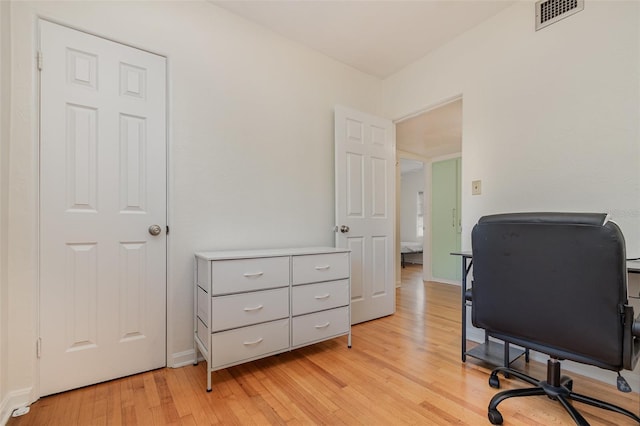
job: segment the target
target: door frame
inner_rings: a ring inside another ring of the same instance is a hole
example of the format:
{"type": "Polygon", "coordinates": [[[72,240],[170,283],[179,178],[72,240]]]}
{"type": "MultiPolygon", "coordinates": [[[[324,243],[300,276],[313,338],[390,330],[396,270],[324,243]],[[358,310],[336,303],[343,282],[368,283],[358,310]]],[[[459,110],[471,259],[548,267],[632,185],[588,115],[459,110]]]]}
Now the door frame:
{"type": "MultiPolygon", "coordinates": [[[[411,153],[396,149],[396,213],[398,213],[400,203],[399,196],[399,179],[400,181],[399,161],[401,158],[417,160],[424,162],[425,188],[424,210],[429,213],[429,220],[425,220],[425,226],[423,242],[423,275],[422,279],[425,281],[433,281],[430,253],[432,249],[432,239],[431,220],[432,198],[431,190],[432,174],[431,163],[454,158],[463,158],[463,151],[462,146],[459,152],[436,157],[424,157],[411,153]]],[[[459,93],[443,99],[430,105],[399,117],[392,120],[394,125],[428,112],[437,109],[457,100],[464,100],[463,93],[459,93]]],[[[401,271],[400,264],[400,243],[398,240],[400,233],[399,214],[396,214],[396,254],[396,271],[401,271]]],[[[400,272],[396,272],[396,285],[400,287],[400,272]]],[[[461,282],[450,284],[461,285],[461,282]]],[[[464,139],[464,131],[461,139],[464,139]]],[[[464,211],[462,205],[460,211],[464,211]]]]}
{"type": "MultiPolygon", "coordinates": [[[[167,367],[173,366],[170,362],[169,348],[171,347],[171,334],[168,327],[172,322],[174,312],[169,308],[173,305],[170,300],[169,282],[171,241],[169,232],[171,212],[170,192],[171,182],[171,159],[170,155],[171,137],[170,127],[171,120],[170,111],[171,88],[170,81],[170,61],[168,55],[156,52],[153,50],[128,43],[101,34],[97,34],[57,20],[42,16],[35,16],[35,41],[33,49],[33,57],[37,59],[40,55],[40,21],[45,21],[112,42],[156,55],[164,57],[166,61],[166,76],[165,80],[166,92],[165,106],[166,168],[166,207],[166,225],[167,223],[165,254],[165,363],[167,367]]],[[[41,74],[38,68],[38,62],[34,61],[33,65],[36,67],[34,75],[34,116],[33,129],[35,137],[35,208],[35,247],[34,260],[35,264],[34,299],[34,318],[36,345],[36,351],[34,351],[33,386],[29,400],[33,403],[40,398],[40,373],[39,340],[41,335],[40,324],[41,301],[40,296],[41,285],[40,264],[41,246],[40,241],[41,207],[40,202],[41,196],[40,179],[41,158],[40,154],[41,144],[41,109],[42,95],[41,74]]]]}

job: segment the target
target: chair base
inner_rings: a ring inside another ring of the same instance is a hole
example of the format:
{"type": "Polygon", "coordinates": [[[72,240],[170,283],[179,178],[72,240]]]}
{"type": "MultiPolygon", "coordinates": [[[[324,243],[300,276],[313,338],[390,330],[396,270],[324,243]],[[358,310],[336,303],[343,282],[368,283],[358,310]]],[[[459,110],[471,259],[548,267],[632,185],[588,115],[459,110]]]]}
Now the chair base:
{"type": "Polygon", "coordinates": [[[561,376],[560,361],[551,358],[547,363],[547,381],[541,381],[515,370],[505,367],[499,367],[493,370],[489,379],[490,386],[494,388],[500,388],[498,373],[502,373],[522,380],[534,386],[530,388],[525,388],[502,391],[494,396],[491,400],[488,407],[488,417],[491,423],[495,425],[502,424],[503,420],[502,416],[497,409],[498,404],[507,398],[540,395],[546,395],[551,399],[560,402],[578,426],[589,426],[587,421],[569,401],[572,400],[624,415],[640,423],[640,417],[627,410],[609,403],[590,397],[573,392],[573,380],[567,376],[561,376]]]}

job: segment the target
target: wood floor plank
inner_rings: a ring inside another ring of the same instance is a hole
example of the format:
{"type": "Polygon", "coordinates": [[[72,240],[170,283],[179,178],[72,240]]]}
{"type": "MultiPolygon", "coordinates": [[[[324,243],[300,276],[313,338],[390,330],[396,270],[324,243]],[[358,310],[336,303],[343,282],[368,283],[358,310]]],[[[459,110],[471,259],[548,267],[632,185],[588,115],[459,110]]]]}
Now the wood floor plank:
{"type": "Polygon", "coordinates": [[[181,382],[186,390],[187,388],[190,398],[190,405],[191,411],[199,424],[210,424],[215,425],[220,424],[220,419],[218,415],[222,410],[215,410],[209,393],[203,391],[206,386],[206,377],[203,382],[202,376],[206,374],[206,368],[202,369],[202,363],[194,367],[189,366],[174,370],[184,375],[181,377],[187,380],[181,382]]]}
{"type": "MultiPolygon", "coordinates": [[[[206,363],[174,369],[161,369],[43,398],[32,405],[30,414],[8,420],[8,426],[139,425],[143,426],[168,425],[202,426],[207,425],[386,425],[409,424],[440,425],[488,425],[487,406],[496,390],[487,385],[491,367],[473,358],[462,364],[460,358],[460,287],[421,281],[421,268],[409,265],[402,270],[402,287],[397,290],[397,312],[393,315],[352,327],[353,347],[348,350],[346,336],[257,361],[214,372],[212,378],[213,392],[206,392],[206,363]]],[[[574,425],[572,421],[559,404],[546,397],[512,398],[501,403],[500,410],[507,426],[534,425],[574,425]]],[[[575,391],[604,399],[632,411],[640,411],[640,393],[623,394],[617,391],[613,383],[604,383],[564,371],[573,377],[575,391]]],[[[624,416],[574,403],[593,426],[638,425],[624,416]]],[[[521,357],[513,364],[528,375],[546,378],[546,365],[532,361],[527,364],[521,357]]],[[[501,389],[522,387],[518,380],[501,379],[501,389]]]]}

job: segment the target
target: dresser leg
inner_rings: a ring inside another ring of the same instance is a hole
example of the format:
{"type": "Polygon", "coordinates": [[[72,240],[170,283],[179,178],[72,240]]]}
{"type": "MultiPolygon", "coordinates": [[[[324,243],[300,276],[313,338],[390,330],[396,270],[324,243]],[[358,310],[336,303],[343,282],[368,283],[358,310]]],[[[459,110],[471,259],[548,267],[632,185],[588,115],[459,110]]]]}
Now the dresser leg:
{"type": "Polygon", "coordinates": [[[352,339],[351,330],[348,335],[348,348],[350,349],[352,346],[352,342],[351,337],[352,339]]]}
{"type": "MultiPolygon", "coordinates": [[[[198,365],[198,354],[199,352],[197,344],[195,339],[197,336],[197,329],[198,328],[194,329],[194,360],[193,365],[196,366],[198,365]]],[[[193,309],[197,309],[197,306],[196,308],[193,309]]]]}

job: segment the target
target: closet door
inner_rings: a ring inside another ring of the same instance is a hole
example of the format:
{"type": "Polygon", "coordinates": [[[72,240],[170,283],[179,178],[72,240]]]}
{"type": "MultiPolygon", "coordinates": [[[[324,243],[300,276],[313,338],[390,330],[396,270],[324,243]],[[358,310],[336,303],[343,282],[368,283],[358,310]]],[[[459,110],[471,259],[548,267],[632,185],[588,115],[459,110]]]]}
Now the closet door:
{"type": "Polygon", "coordinates": [[[166,362],[166,64],[165,58],[45,21],[40,21],[40,46],[43,59],[41,74],[40,207],[40,318],[40,395],[46,395],[164,366],[166,362]]]}
{"type": "Polygon", "coordinates": [[[461,200],[460,190],[461,170],[461,158],[432,162],[432,276],[434,280],[442,280],[446,282],[461,282],[460,259],[449,254],[461,250],[461,214],[460,210],[461,200]]]}

